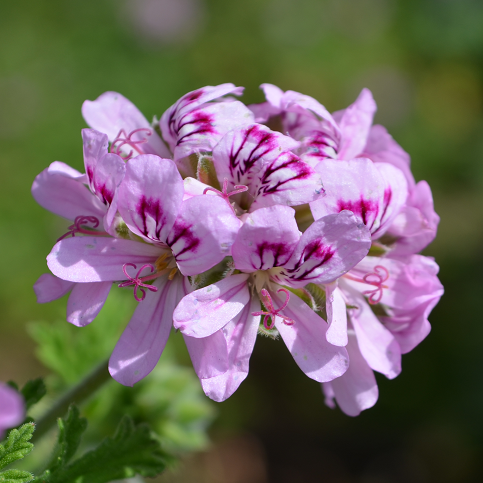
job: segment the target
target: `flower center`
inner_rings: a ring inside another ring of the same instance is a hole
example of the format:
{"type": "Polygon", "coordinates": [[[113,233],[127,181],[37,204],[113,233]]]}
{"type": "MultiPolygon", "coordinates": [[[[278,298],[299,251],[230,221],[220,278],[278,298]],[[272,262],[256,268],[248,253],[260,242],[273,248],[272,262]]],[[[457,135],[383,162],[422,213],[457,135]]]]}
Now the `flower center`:
{"type": "Polygon", "coordinates": [[[286,295],[286,300],[280,308],[276,309],[273,304],[271,297],[269,293],[266,289],[261,289],[260,296],[265,307],[266,307],[267,311],[261,311],[253,312],[252,315],[265,315],[263,323],[265,329],[270,330],[274,327],[276,318],[277,316],[281,318],[284,324],[288,325],[292,325],[295,323],[294,320],[280,313],[287,307],[290,296],[289,291],[284,288],[277,289],[277,293],[284,292],[286,295]],[[270,320],[270,323],[267,322],[270,320]]]}
{"type": "Polygon", "coordinates": [[[367,284],[376,287],[375,289],[363,291],[362,294],[368,296],[368,302],[372,305],[378,304],[382,297],[384,288],[388,289],[388,286],[383,284],[383,282],[387,281],[389,277],[389,273],[387,269],[382,266],[378,265],[374,267],[374,271],[366,274],[361,278],[355,276],[348,273],[343,276],[348,279],[358,282],[367,284]]]}
{"type": "Polygon", "coordinates": [[[93,216],[88,216],[83,215],[75,217],[74,224],[69,226],[68,229],[69,231],[60,237],[57,241],[58,242],[71,235],[74,237],[76,233],[80,233],[89,235],[102,236],[111,236],[106,232],[92,230],[99,226],[99,221],[97,217],[93,216]],[[89,224],[93,224],[92,228],[88,230],[82,227],[82,225],[86,225],[89,224]]]}
{"type": "Polygon", "coordinates": [[[152,135],[152,131],[147,128],[138,128],[127,134],[124,129],[121,129],[112,143],[110,147],[110,152],[119,155],[126,161],[127,161],[133,157],[135,150],[138,154],[142,154],[145,152],[139,146],[148,142],[148,137],[152,135]],[[125,146],[132,148],[127,154],[123,154],[121,150],[125,146]],[[133,137],[136,133],[138,139],[134,140],[133,137]]]}

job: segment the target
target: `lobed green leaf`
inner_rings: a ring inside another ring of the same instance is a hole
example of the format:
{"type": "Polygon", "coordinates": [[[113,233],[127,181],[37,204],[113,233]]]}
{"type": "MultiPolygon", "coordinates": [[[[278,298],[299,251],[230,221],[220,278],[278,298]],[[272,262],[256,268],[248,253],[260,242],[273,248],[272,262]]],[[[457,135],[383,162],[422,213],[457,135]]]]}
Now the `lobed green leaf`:
{"type": "Polygon", "coordinates": [[[9,432],[7,439],[4,445],[0,445],[0,470],[15,461],[23,458],[31,452],[33,448],[33,444],[29,442],[35,429],[35,423],[28,423],[23,425],[18,429],[14,429],[9,432]]]}

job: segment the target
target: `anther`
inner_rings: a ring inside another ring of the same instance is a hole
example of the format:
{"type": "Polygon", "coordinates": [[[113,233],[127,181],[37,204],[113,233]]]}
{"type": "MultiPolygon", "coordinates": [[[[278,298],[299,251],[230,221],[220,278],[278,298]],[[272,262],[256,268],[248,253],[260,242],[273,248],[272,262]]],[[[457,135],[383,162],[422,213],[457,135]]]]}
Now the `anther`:
{"type": "Polygon", "coordinates": [[[158,258],[155,262],[155,267],[158,272],[159,272],[167,268],[168,264],[169,263],[165,261],[169,256],[170,254],[171,253],[167,252],[158,257],[158,258]]]}
{"type": "Polygon", "coordinates": [[[81,233],[90,235],[103,236],[108,236],[108,233],[104,232],[97,232],[92,230],[88,230],[82,227],[82,225],[93,224],[92,228],[97,228],[99,225],[99,221],[97,217],[93,216],[77,216],[74,221],[74,224],[69,226],[68,229],[69,231],[56,240],[60,241],[67,237],[71,235],[74,237],[76,233],[81,233]]]}
{"type": "Polygon", "coordinates": [[[141,267],[134,278],[129,275],[126,268],[127,266],[131,266],[135,269],[137,268],[135,264],[131,263],[125,263],[122,268],[123,272],[129,280],[118,285],[120,287],[124,287],[134,285],[134,298],[139,302],[144,300],[146,295],[146,291],[142,287],[146,288],[151,291],[154,292],[158,291],[157,287],[148,284],[142,283],[149,277],[145,277],[141,278],[140,275],[145,268],[150,268],[152,274],[155,270],[155,267],[150,264],[146,264],[141,267]],[[139,297],[137,292],[139,288],[142,295],[139,297]]]}
{"type": "Polygon", "coordinates": [[[173,268],[170,272],[168,276],[168,280],[173,280],[173,279],[176,274],[178,269],[177,268],[176,266],[175,268],[173,268]]]}
{"type": "Polygon", "coordinates": [[[118,134],[114,140],[111,144],[110,148],[110,152],[116,154],[120,156],[126,161],[132,158],[134,150],[139,154],[143,154],[142,150],[139,146],[148,142],[148,137],[152,135],[152,131],[147,128],[139,128],[134,130],[127,134],[124,129],[121,129],[118,134]],[[132,148],[129,153],[123,155],[121,151],[122,147],[127,145],[132,148]],[[132,139],[133,135],[138,133],[141,139],[137,140],[132,139]]]}
{"type": "Polygon", "coordinates": [[[287,317],[280,313],[283,310],[287,307],[290,296],[289,291],[284,288],[277,289],[277,293],[282,292],[286,293],[286,299],[282,306],[279,309],[275,309],[271,297],[269,293],[266,289],[261,289],[261,297],[264,304],[268,311],[261,311],[251,313],[255,316],[260,315],[265,315],[263,323],[265,329],[269,330],[273,328],[275,324],[276,315],[282,319],[283,323],[290,326],[295,323],[293,319],[287,317]],[[270,319],[270,323],[268,323],[268,319],[270,319]]]}
{"type": "Polygon", "coordinates": [[[229,199],[230,197],[248,190],[248,187],[244,185],[235,185],[233,191],[229,192],[227,191],[228,187],[228,180],[229,179],[225,178],[223,183],[223,187],[221,192],[213,187],[208,187],[204,189],[203,194],[205,194],[209,191],[212,191],[219,195],[231,206],[230,200],[229,199]]]}

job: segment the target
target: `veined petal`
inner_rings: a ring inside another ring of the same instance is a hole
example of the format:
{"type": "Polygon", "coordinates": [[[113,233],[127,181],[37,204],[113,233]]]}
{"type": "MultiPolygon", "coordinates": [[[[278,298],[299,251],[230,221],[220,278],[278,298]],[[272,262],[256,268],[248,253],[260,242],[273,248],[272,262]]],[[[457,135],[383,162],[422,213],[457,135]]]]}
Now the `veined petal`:
{"type": "Polygon", "coordinates": [[[238,274],[229,276],[216,283],[195,291],[184,297],[174,311],[173,320],[173,326],[187,336],[199,338],[209,336],[225,326],[231,320],[249,303],[250,295],[247,283],[248,275],[244,274],[238,274]]]}
{"type": "Polygon", "coordinates": [[[371,244],[370,234],[366,227],[349,211],[341,211],[340,213],[326,216],[317,220],[305,231],[293,252],[291,257],[284,267],[288,285],[298,288],[302,287],[308,283],[330,283],[341,276],[353,267],[366,256],[371,244]]]}
{"type": "Polygon", "coordinates": [[[125,386],[132,386],[150,373],[156,365],[165,347],[172,325],[172,317],[174,309],[184,293],[183,284],[183,277],[177,276],[170,282],[167,276],[156,279],[153,284],[158,288],[157,292],[146,291],[146,297],[137,307],[128,325],[121,336],[109,360],[109,371],[113,378],[125,386]]]}
{"type": "Polygon", "coordinates": [[[344,110],[339,125],[341,133],[341,142],[338,154],[338,159],[345,160],[350,160],[361,154],[366,144],[369,133],[377,107],[370,91],[371,90],[364,88],[354,103],[344,110]]]}
{"type": "Polygon", "coordinates": [[[131,159],[127,162],[125,175],[119,190],[118,210],[131,231],[151,241],[165,243],[169,232],[172,228],[179,211],[183,196],[183,182],[174,162],[168,159],[163,159],[153,155],[142,155],[131,159]]]}
{"type": "Polygon", "coordinates": [[[273,206],[260,209],[249,214],[239,231],[232,249],[232,255],[236,268],[245,272],[253,272],[257,270],[265,270],[284,265],[290,257],[301,236],[295,220],[295,212],[292,208],[284,206],[273,206]]]}
{"type": "Polygon", "coordinates": [[[240,313],[221,330],[225,339],[228,352],[228,370],[222,374],[214,377],[201,379],[201,384],[206,395],[215,401],[220,402],[225,400],[233,394],[248,375],[249,365],[249,361],[256,339],[261,316],[253,316],[252,313],[260,310],[260,304],[257,297],[252,297],[250,303],[246,305],[240,313]]]}
{"type": "Polygon", "coordinates": [[[23,398],[16,390],[4,383],[0,383],[0,440],[3,439],[4,430],[17,426],[25,419],[25,406],[23,398]]]}
{"type": "Polygon", "coordinates": [[[94,282],[92,283],[79,283],[75,284],[69,297],[67,305],[67,321],[79,327],[83,327],[91,323],[99,313],[108,297],[112,284],[111,282],[94,282]]]}
{"type": "Polygon", "coordinates": [[[62,297],[70,291],[75,286],[74,282],[63,280],[48,273],[46,273],[41,275],[34,285],[33,288],[37,298],[37,303],[47,303],[62,297]]]}
{"type": "Polygon", "coordinates": [[[347,349],[350,359],[350,364],[346,373],[340,377],[326,384],[330,384],[334,396],[339,406],[344,413],[350,416],[358,416],[360,412],[373,406],[377,402],[378,396],[378,389],[374,373],[365,360],[361,353],[357,343],[357,339],[353,331],[350,332],[348,342],[347,349]]]}
{"type": "MultiPolygon", "coordinates": [[[[328,382],[344,374],[348,368],[349,362],[345,348],[332,345],[327,340],[326,335],[328,324],[321,318],[304,302],[294,294],[291,294],[287,305],[283,310],[283,314],[294,321],[293,325],[286,325],[280,317],[276,317],[275,325],[297,364],[307,376],[319,382],[328,382]]],[[[282,306],[285,301],[281,295],[274,291],[268,291],[278,306],[282,306]]]]}
{"type": "Polygon", "coordinates": [[[154,263],[162,253],[158,247],[151,245],[130,240],[84,236],[63,239],[56,244],[47,258],[47,263],[53,274],[65,280],[84,283],[89,282],[118,281],[126,278],[122,268],[125,263],[143,264],[148,263],[154,263]]]}
{"type": "Polygon", "coordinates": [[[78,216],[94,216],[101,219],[106,212],[106,207],[99,199],[85,187],[82,181],[83,175],[67,165],[60,162],[53,163],[36,177],[32,186],[32,194],[35,200],[44,208],[58,215],[73,221],[78,216]]]}
{"type": "Polygon", "coordinates": [[[174,255],[180,271],[187,276],[199,274],[213,267],[231,253],[231,249],[240,226],[240,222],[224,199],[217,196],[196,196],[182,202],[178,216],[167,238],[167,243],[174,255]]]}
{"type": "Polygon", "coordinates": [[[94,177],[94,172],[99,159],[100,159],[108,153],[108,136],[105,134],[93,129],[83,129],[82,132],[83,146],[84,164],[90,187],[93,192],[95,192],[94,177]]]}
{"type": "Polygon", "coordinates": [[[347,313],[345,300],[343,296],[342,291],[338,288],[337,281],[325,285],[326,291],[326,308],[329,327],[327,331],[327,341],[332,344],[338,346],[347,346],[348,341],[347,330],[347,313]]]}
{"type": "MultiPolygon", "coordinates": [[[[115,92],[106,92],[93,101],[86,100],[83,104],[82,113],[84,118],[89,126],[101,132],[106,133],[112,143],[123,129],[127,135],[128,134],[138,129],[149,129],[151,135],[147,138],[147,142],[142,145],[142,152],[146,154],[155,154],[162,157],[170,157],[170,153],[161,139],[143,115],[136,107],[133,103],[120,94],[115,92]]],[[[125,145],[122,149],[127,155],[132,149],[129,145],[125,145]]]]}

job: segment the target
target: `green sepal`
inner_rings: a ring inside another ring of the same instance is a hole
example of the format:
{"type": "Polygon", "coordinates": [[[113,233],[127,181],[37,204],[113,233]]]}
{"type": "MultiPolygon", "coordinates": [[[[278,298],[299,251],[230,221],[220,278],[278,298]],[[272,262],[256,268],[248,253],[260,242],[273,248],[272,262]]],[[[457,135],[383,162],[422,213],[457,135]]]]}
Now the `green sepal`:
{"type": "Polygon", "coordinates": [[[18,429],[14,429],[9,432],[7,439],[3,445],[0,445],[0,469],[5,467],[15,461],[22,459],[30,453],[33,448],[33,444],[29,442],[35,430],[35,423],[28,423],[23,425],[18,429]]]}
{"type": "Polygon", "coordinates": [[[44,382],[42,378],[37,378],[26,383],[20,392],[23,396],[25,401],[26,410],[30,409],[30,407],[39,402],[46,393],[46,387],[44,382]]]}
{"type": "Polygon", "coordinates": [[[325,290],[321,286],[311,283],[309,283],[304,287],[307,292],[312,296],[315,303],[315,307],[314,309],[317,314],[327,322],[326,301],[326,294],[325,290]]]}
{"type": "Polygon", "coordinates": [[[197,171],[197,177],[199,181],[221,191],[221,187],[217,177],[215,168],[214,163],[211,157],[205,156],[200,156],[198,160],[197,171]]]}
{"type": "Polygon", "coordinates": [[[383,256],[388,252],[389,248],[382,244],[378,243],[372,243],[368,253],[368,256],[378,257],[382,257],[383,256]]]}
{"type": "Polygon", "coordinates": [[[33,480],[34,476],[30,473],[26,471],[17,470],[13,469],[11,470],[7,470],[3,472],[0,472],[0,483],[27,483],[33,480]]]}

